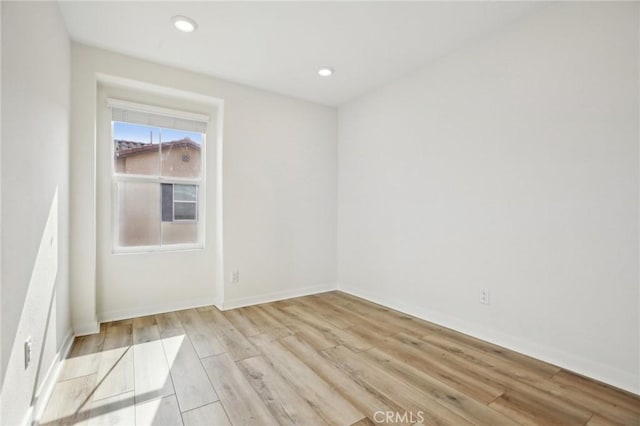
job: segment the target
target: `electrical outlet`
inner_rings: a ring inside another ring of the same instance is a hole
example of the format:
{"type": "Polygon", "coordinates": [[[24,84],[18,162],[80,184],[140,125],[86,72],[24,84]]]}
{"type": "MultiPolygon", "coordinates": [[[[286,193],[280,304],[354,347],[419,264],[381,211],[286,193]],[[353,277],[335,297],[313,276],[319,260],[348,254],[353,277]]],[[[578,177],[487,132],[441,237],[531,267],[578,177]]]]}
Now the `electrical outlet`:
{"type": "Polygon", "coordinates": [[[25,368],[26,370],[29,366],[31,362],[32,356],[32,342],[31,337],[28,337],[25,342],[24,345],[24,356],[25,368]]]}
{"type": "Polygon", "coordinates": [[[490,303],[490,296],[489,291],[488,289],[484,289],[481,291],[480,302],[481,303],[487,305],[491,304],[490,303]]]}
{"type": "Polygon", "coordinates": [[[239,283],[240,278],[239,271],[238,272],[237,270],[232,272],[231,281],[232,284],[236,284],[239,283]]]}

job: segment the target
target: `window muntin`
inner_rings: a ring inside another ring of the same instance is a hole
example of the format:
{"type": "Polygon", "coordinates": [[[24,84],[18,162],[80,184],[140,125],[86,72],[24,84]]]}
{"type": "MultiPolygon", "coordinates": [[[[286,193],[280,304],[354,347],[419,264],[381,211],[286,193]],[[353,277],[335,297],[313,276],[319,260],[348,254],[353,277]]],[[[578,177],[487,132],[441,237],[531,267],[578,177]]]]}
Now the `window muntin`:
{"type": "MultiPolygon", "coordinates": [[[[168,128],[139,123],[145,116],[138,113],[131,115],[121,109],[114,109],[112,116],[113,165],[115,225],[114,251],[137,251],[172,250],[182,248],[203,248],[203,225],[201,221],[204,209],[201,200],[203,188],[205,134],[195,131],[168,128]],[[115,120],[127,116],[137,118],[131,122],[115,120]]],[[[206,123],[188,122],[186,128],[206,129],[206,123]]],[[[172,122],[181,124],[181,119],[177,118],[172,122]]],[[[152,114],[150,121],[157,121],[152,114]]]]}

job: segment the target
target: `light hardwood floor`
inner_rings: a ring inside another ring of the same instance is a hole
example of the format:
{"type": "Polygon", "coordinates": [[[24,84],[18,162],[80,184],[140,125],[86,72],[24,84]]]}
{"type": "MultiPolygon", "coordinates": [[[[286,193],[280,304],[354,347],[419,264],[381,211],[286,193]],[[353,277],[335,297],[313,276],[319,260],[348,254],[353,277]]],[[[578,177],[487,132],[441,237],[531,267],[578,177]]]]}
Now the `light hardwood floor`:
{"type": "Polygon", "coordinates": [[[421,424],[484,425],[538,424],[547,425],[640,425],[640,398],[540,361],[339,292],[333,292],[222,312],[213,306],[102,324],[100,334],[81,337],[75,341],[40,424],[135,425],[269,425],[276,424],[323,425],[421,424]]]}

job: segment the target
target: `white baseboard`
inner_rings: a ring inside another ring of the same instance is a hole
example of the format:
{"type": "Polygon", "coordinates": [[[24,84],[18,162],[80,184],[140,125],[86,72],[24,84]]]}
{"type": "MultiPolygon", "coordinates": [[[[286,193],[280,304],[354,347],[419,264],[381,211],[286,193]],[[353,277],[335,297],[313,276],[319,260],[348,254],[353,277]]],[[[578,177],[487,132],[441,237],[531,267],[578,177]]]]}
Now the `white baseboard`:
{"type": "Polygon", "coordinates": [[[138,317],[142,316],[159,314],[169,312],[206,306],[214,305],[218,306],[219,302],[216,298],[211,297],[204,298],[185,300],[153,305],[130,309],[115,310],[103,312],[98,315],[98,322],[100,323],[138,317]]]}
{"type": "Polygon", "coordinates": [[[390,298],[382,294],[348,285],[338,284],[338,290],[370,301],[404,313],[460,332],[532,357],[591,378],[635,394],[640,394],[640,385],[637,377],[625,371],[552,348],[499,332],[447,315],[429,310],[402,300],[390,298]]]}
{"type": "Polygon", "coordinates": [[[265,294],[249,297],[226,300],[222,302],[221,310],[226,310],[265,303],[267,303],[315,294],[336,290],[338,286],[335,284],[326,284],[315,286],[302,288],[265,294]]]}
{"type": "Polygon", "coordinates": [[[36,393],[35,399],[30,408],[24,425],[31,425],[34,421],[36,422],[40,419],[49,400],[62,368],[64,361],[67,357],[72,346],[73,341],[75,337],[71,328],[65,337],[64,341],[45,375],[43,380],[36,393]]]}

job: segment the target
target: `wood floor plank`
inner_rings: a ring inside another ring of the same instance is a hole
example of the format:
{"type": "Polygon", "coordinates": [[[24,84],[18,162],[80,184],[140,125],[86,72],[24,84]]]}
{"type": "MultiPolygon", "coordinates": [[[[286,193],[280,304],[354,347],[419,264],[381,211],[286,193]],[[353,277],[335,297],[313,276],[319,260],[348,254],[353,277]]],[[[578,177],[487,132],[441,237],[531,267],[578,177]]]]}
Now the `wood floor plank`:
{"type": "Polygon", "coordinates": [[[360,316],[355,315],[351,312],[341,309],[336,305],[326,300],[325,293],[310,296],[306,303],[309,309],[313,309],[322,312],[327,321],[339,328],[346,328],[356,325],[369,322],[360,316]]]}
{"type": "Polygon", "coordinates": [[[206,327],[212,330],[224,348],[226,353],[235,361],[259,355],[258,351],[247,339],[243,334],[239,331],[222,315],[218,309],[214,307],[213,309],[198,311],[206,327]]]}
{"type": "Polygon", "coordinates": [[[171,377],[181,412],[196,408],[217,401],[218,397],[207,377],[199,358],[188,337],[180,335],[162,339],[162,343],[170,369],[171,377]]]}
{"type": "Polygon", "coordinates": [[[552,396],[536,395],[526,395],[513,390],[509,390],[490,404],[489,407],[513,419],[523,425],[542,425],[547,424],[578,425],[583,425],[591,418],[592,413],[577,410],[570,405],[564,406],[556,402],[552,396]]]}
{"type": "Polygon", "coordinates": [[[519,364],[522,368],[526,368],[538,374],[550,377],[562,370],[558,367],[550,364],[507,349],[472,337],[449,329],[442,328],[438,333],[433,333],[428,336],[435,337],[439,335],[445,339],[465,345],[489,354],[496,358],[511,361],[519,364]]]}
{"type": "Polygon", "coordinates": [[[372,322],[365,318],[350,311],[346,310],[339,305],[334,303],[327,299],[327,293],[323,293],[316,295],[312,295],[311,298],[313,302],[323,307],[330,312],[332,316],[339,317],[343,319],[347,323],[351,326],[363,324],[369,324],[372,322]]]}
{"type": "Polygon", "coordinates": [[[282,302],[278,302],[261,305],[260,309],[265,313],[273,320],[277,321],[280,326],[284,326],[289,332],[287,335],[300,331],[300,326],[305,324],[301,320],[292,315],[285,312],[282,308],[289,305],[286,300],[282,302]]]}
{"type": "Polygon", "coordinates": [[[136,403],[135,409],[136,421],[136,426],[179,426],[183,424],[178,404],[175,395],[171,395],[165,397],[151,400],[140,404],[136,403]]]}
{"type": "Polygon", "coordinates": [[[352,333],[348,330],[341,329],[329,324],[320,317],[310,312],[294,306],[288,306],[282,309],[292,314],[299,318],[306,323],[319,331],[329,340],[335,343],[335,345],[343,345],[355,351],[363,351],[372,348],[370,344],[356,334],[352,333]]]}
{"type": "Polygon", "coordinates": [[[316,299],[309,297],[293,300],[297,302],[294,306],[322,315],[326,322],[337,328],[344,329],[360,323],[361,322],[352,322],[343,315],[336,315],[337,310],[329,305],[325,305],[321,303],[316,299]]]}
{"type": "Polygon", "coordinates": [[[271,315],[266,312],[261,306],[251,306],[249,307],[242,308],[243,313],[257,326],[261,333],[269,335],[271,338],[276,339],[294,334],[293,332],[271,315]]]}
{"type": "MultiPolygon", "coordinates": [[[[354,381],[345,373],[332,364],[327,362],[305,339],[304,336],[297,334],[280,339],[280,343],[308,366],[320,377],[331,386],[344,398],[348,401],[361,412],[371,418],[375,416],[377,412],[400,412],[402,408],[379,398],[366,387],[360,385],[354,381]]],[[[384,421],[378,424],[386,424],[384,421]]]]}
{"type": "Polygon", "coordinates": [[[93,402],[91,406],[90,416],[88,426],[130,426],[135,424],[136,420],[135,413],[134,392],[127,392],[125,393],[113,396],[93,402]]]}
{"type": "Polygon", "coordinates": [[[359,383],[372,389],[381,397],[403,408],[402,411],[424,416],[425,424],[445,424],[468,425],[473,424],[444,407],[411,386],[394,377],[371,363],[364,361],[361,356],[342,346],[322,351],[323,355],[359,383]]]}
{"type": "MultiPolygon", "coordinates": [[[[113,322],[107,329],[104,345],[100,360],[97,379],[98,385],[93,397],[94,401],[134,390],[134,376],[133,353],[132,346],[133,342],[131,321],[125,325],[120,325],[114,326],[113,322]]],[[[122,321],[117,324],[124,324],[122,321]]]]}
{"type": "Polygon", "coordinates": [[[216,402],[186,412],[182,414],[184,426],[232,426],[221,403],[220,402],[216,402]]]}
{"type": "Polygon", "coordinates": [[[103,348],[104,341],[106,334],[106,326],[101,333],[90,335],[77,337],[74,341],[73,346],[68,356],[65,360],[58,380],[65,380],[91,374],[97,373],[100,359],[100,354],[103,348]]]}
{"type": "Polygon", "coordinates": [[[502,370],[498,367],[474,362],[468,359],[456,350],[448,351],[425,341],[419,342],[409,336],[403,335],[396,335],[400,340],[409,341],[417,346],[423,352],[439,359],[439,365],[449,365],[463,371],[468,375],[474,374],[484,378],[487,382],[494,383],[505,388],[509,394],[509,398],[504,398],[498,402],[501,406],[503,411],[507,411],[505,400],[519,402],[520,411],[524,411],[520,402],[525,398],[533,403],[530,409],[534,410],[539,406],[545,406],[550,412],[565,412],[569,422],[586,422],[592,413],[589,408],[581,405],[566,394],[549,379],[540,379],[531,375],[524,379],[515,376],[507,369],[502,370]]]}
{"type": "Polygon", "coordinates": [[[235,425],[249,425],[253,424],[268,425],[277,425],[278,423],[272,415],[234,362],[225,354],[209,357],[202,360],[206,372],[219,395],[220,399],[231,422],[235,425]]]}
{"type": "MultiPolygon", "coordinates": [[[[466,370],[450,363],[440,362],[441,355],[431,352],[426,352],[420,349],[424,342],[405,335],[398,335],[389,337],[369,335],[372,340],[377,339],[376,346],[398,359],[423,371],[428,371],[431,376],[453,388],[483,403],[488,403],[506,391],[506,387],[491,381],[471,371],[466,370]]],[[[367,329],[353,326],[352,331],[368,335],[367,329]]]]}
{"type": "Polygon", "coordinates": [[[330,293],[336,296],[337,303],[342,303],[351,306],[357,306],[370,311],[371,313],[376,312],[388,313],[389,312],[397,312],[390,308],[368,300],[359,297],[346,292],[341,291],[336,291],[330,293]]]}
{"type": "Polygon", "coordinates": [[[273,367],[298,393],[303,398],[318,412],[327,423],[334,425],[343,425],[353,423],[364,417],[364,413],[361,412],[345,399],[311,369],[278,342],[274,341],[263,335],[258,335],[250,338],[273,367]]]}
{"type": "MultiPolygon", "coordinates": [[[[324,334],[323,334],[314,328],[310,327],[301,331],[296,332],[296,336],[304,337],[304,340],[310,345],[317,351],[319,351],[333,347],[337,346],[339,344],[337,342],[327,339],[324,334]]],[[[286,339],[285,337],[279,340],[286,339]]]]}
{"type": "Polygon", "coordinates": [[[374,348],[360,354],[362,358],[370,361],[377,362],[380,367],[395,377],[414,386],[418,392],[422,392],[450,410],[472,423],[477,422],[481,424],[517,425],[514,421],[489,408],[484,404],[461,392],[439,381],[425,372],[392,357],[378,349],[374,348]]]}
{"type": "Polygon", "coordinates": [[[190,309],[177,312],[177,315],[182,325],[193,345],[199,357],[202,358],[223,353],[225,352],[225,349],[212,329],[207,326],[195,309],[190,309]]]}
{"type": "MultiPolygon", "coordinates": [[[[585,424],[588,426],[623,426],[628,425],[625,423],[619,423],[611,421],[611,420],[599,415],[595,414],[594,414],[590,420],[585,424]]],[[[639,423],[629,423],[632,425],[636,425],[639,423]]]]}
{"type": "Polygon", "coordinates": [[[375,426],[376,424],[370,418],[366,417],[354,423],[350,426],[375,426]]]}
{"type": "Polygon", "coordinates": [[[616,406],[623,410],[631,411],[636,413],[640,413],[640,397],[612,387],[564,370],[560,370],[557,374],[553,376],[552,381],[585,394],[587,394],[616,406]]]}
{"type": "Polygon", "coordinates": [[[76,424],[82,424],[88,421],[89,417],[92,400],[92,392],[94,391],[97,380],[97,374],[89,375],[57,382],[54,387],[51,395],[40,421],[41,426],[65,425],[76,424]]]}
{"type": "Polygon", "coordinates": [[[368,320],[368,323],[380,323],[385,324],[385,328],[399,332],[403,332],[418,335],[425,335],[434,332],[442,331],[442,327],[437,325],[374,303],[356,297],[344,292],[337,291],[328,293],[328,296],[337,306],[347,310],[368,320]]]}
{"type": "MultiPolygon", "coordinates": [[[[599,413],[604,418],[611,422],[626,425],[635,425],[640,426],[640,414],[635,408],[625,407],[624,404],[617,404],[606,399],[600,398],[576,388],[553,382],[536,380],[530,383],[531,386],[555,396],[560,400],[569,401],[587,411],[599,413]]],[[[637,403],[640,404],[640,399],[637,403]]]]}
{"type": "Polygon", "coordinates": [[[107,323],[107,327],[114,327],[127,326],[131,326],[133,323],[133,318],[128,318],[126,319],[118,320],[107,323]]]}
{"type": "MultiPolygon", "coordinates": [[[[422,345],[420,349],[438,352],[437,348],[442,348],[450,353],[441,355],[449,362],[456,363],[467,369],[476,371],[491,380],[504,386],[510,390],[510,398],[519,401],[523,398],[533,401],[540,401],[549,406],[550,411],[567,412],[568,421],[577,422],[590,417],[593,404],[598,401],[590,401],[580,395],[568,391],[547,378],[543,371],[534,373],[525,366],[520,367],[512,361],[499,358],[493,358],[485,352],[479,351],[463,346],[452,340],[443,344],[441,337],[430,336],[430,339],[422,339],[429,345],[434,344],[433,348],[422,345]]],[[[538,405],[534,405],[531,409],[535,410],[538,405]]],[[[606,406],[601,403],[601,410],[606,406]]],[[[617,414],[625,414],[615,410],[617,414]]],[[[508,409],[502,406],[503,411],[508,409]]]]}
{"type": "Polygon", "coordinates": [[[387,334],[392,334],[401,332],[413,335],[420,336],[441,331],[441,327],[435,325],[401,313],[388,309],[382,309],[378,307],[374,309],[366,305],[362,306],[352,303],[343,305],[339,305],[341,309],[352,312],[361,317],[368,320],[367,324],[383,324],[387,334]]]}
{"type": "Polygon", "coordinates": [[[368,324],[361,324],[350,327],[345,329],[356,334],[362,338],[366,341],[374,348],[379,342],[384,341],[385,337],[386,338],[402,332],[395,328],[388,329],[379,324],[373,323],[368,324]]]}
{"type": "Polygon", "coordinates": [[[237,363],[244,372],[245,376],[279,424],[302,425],[322,425],[327,423],[314,410],[272,367],[261,355],[243,360],[237,363]]]}
{"type": "Polygon", "coordinates": [[[357,306],[370,310],[374,312],[388,313],[403,318],[408,316],[417,322],[424,322],[429,327],[434,327],[434,330],[442,328],[435,324],[420,319],[386,306],[380,304],[376,302],[368,300],[346,292],[338,290],[327,293],[335,296],[335,300],[339,303],[345,304],[351,306],[357,306]]]}
{"type": "Polygon", "coordinates": [[[376,327],[379,333],[386,335],[390,335],[401,332],[421,336],[435,332],[440,331],[441,327],[418,319],[369,302],[360,300],[356,302],[352,299],[344,297],[345,293],[337,292],[326,293],[328,298],[327,303],[331,302],[333,309],[345,315],[361,319],[359,320],[351,320],[357,325],[364,325],[376,327]]]}
{"type": "Polygon", "coordinates": [[[176,312],[171,312],[155,315],[156,323],[158,327],[160,334],[162,338],[168,337],[172,337],[178,335],[182,335],[186,333],[178,317],[176,312]]]}
{"type": "Polygon", "coordinates": [[[150,316],[145,316],[133,318],[132,321],[132,328],[135,329],[137,328],[142,329],[153,326],[157,325],[157,320],[155,315],[148,315],[150,316]]]}
{"type": "Polygon", "coordinates": [[[606,385],[587,380],[573,373],[561,371],[552,379],[552,384],[546,382],[536,383],[537,387],[550,390],[553,394],[558,394],[569,400],[574,401],[582,406],[600,414],[601,420],[624,425],[640,425],[640,398],[635,398],[626,392],[614,389],[606,385]]]}
{"type": "Polygon", "coordinates": [[[240,309],[232,309],[221,312],[229,322],[230,321],[245,337],[249,337],[260,333],[260,331],[256,325],[252,323],[248,317],[244,315],[240,309]]]}
{"type": "Polygon", "coordinates": [[[136,403],[174,394],[174,389],[167,360],[161,340],[158,328],[155,321],[134,321],[133,325],[134,347],[133,345],[134,363],[134,383],[136,403]]]}
{"type": "Polygon", "coordinates": [[[546,381],[551,377],[544,371],[533,370],[521,364],[498,356],[494,356],[490,353],[459,343],[453,340],[444,338],[442,335],[428,335],[421,338],[425,342],[456,355],[484,368],[500,371],[511,376],[522,380],[534,382],[546,381]]]}
{"type": "Polygon", "coordinates": [[[276,307],[276,306],[288,306],[290,305],[277,303],[279,304],[266,305],[262,306],[263,310],[271,316],[287,327],[287,329],[298,335],[302,332],[306,337],[307,341],[317,350],[321,350],[336,346],[337,342],[329,339],[320,331],[318,329],[311,326],[294,315],[276,307]]]}

